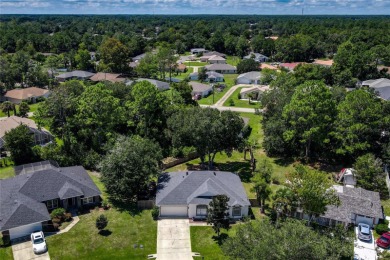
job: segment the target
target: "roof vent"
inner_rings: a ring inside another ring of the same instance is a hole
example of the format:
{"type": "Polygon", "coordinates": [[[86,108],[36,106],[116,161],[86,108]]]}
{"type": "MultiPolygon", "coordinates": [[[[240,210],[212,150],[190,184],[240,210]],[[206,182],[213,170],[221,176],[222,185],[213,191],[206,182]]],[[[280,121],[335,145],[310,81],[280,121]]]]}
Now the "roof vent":
{"type": "Polygon", "coordinates": [[[216,172],[213,172],[215,176],[216,176],[216,172]]]}

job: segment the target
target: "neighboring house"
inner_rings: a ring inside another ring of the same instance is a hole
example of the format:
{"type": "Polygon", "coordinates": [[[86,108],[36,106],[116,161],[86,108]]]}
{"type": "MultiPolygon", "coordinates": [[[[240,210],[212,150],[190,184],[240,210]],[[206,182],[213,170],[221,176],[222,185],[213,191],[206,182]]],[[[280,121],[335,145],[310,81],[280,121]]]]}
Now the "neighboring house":
{"type": "Polygon", "coordinates": [[[132,58],[133,63],[134,62],[138,62],[143,59],[146,55],[146,53],[142,53],[142,54],[136,56],[132,58]]]}
{"type": "Polygon", "coordinates": [[[10,102],[15,104],[19,104],[23,101],[25,101],[35,103],[37,98],[47,98],[50,94],[51,93],[49,90],[35,87],[31,87],[27,88],[19,89],[8,90],[4,96],[6,101],[10,101],[10,102]]]}
{"type": "Polygon", "coordinates": [[[177,71],[181,72],[185,72],[187,70],[187,66],[185,64],[181,63],[179,65],[178,63],[177,70],[177,71]]]}
{"type": "MultiPolygon", "coordinates": [[[[205,81],[208,82],[223,82],[224,80],[224,76],[222,74],[212,71],[207,71],[206,73],[206,77],[207,77],[205,81]]],[[[189,75],[190,80],[198,80],[199,78],[199,76],[198,72],[194,72],[189,75]]]]}
{"type": "Polygon", "coordinates": [[[237,77],[236,83],[239,84],[254,84],[258,85],[261,84],[261,79],[262,75],[260,71],[251,71],[253,72],[249,72],[241,74],[237,77]]]}
{"type": "Polygon", "coordinates": [[[211,65],[206,65],[205,67],[208,71],[212,71],[223,74],[232,74],[237,73],[237,71],[236,67],[228,64],[209,64],[211,65]]]}
{"type": "Polygon", "coordinates": [[[255,87],[247,88],[242,88],[240,91],[240,98],[243,99],[249,99],[249,96],[251,99],[252,100],[260,100],[261,94],[267,90],[269,90],[269,87],[267,86],[253,86],[255,87]],[[253,96],[250,97],[250,94],[251,95],[253,96]]]}
{"type": "Polygon", "coordinates": [[[350,187],[354,187],[356,184],[355,170],[351,168],[343,168],[337,176],[337,182],[342,182],[344,186],[350,187]]]}
{"type": "Polygon", "coordinates": [[[147,81],[156,86],[157,89],[161,91],[166,90],[168,90],[170,88],[169,83],[157,80],[152,79],[140,78],[136,80],[137,82],[146,81],[147,81]]]}
{"type": "Polygon", "coordinates": [[[87,71],[76,70],[76,71],[69,72],[61,74],[56,76],[56,79],[61,82],[64,82],[68,80],[74,80],[72,79],[83,80],[87,80],[91,78],[91,77],[95,74],[87,71]]]}
{"type": "Polygon", "coordinates": [[[169,82],[171,82],[178,83],[182,81],[182,80],[177,78],[171,77],[172,78],[168,77],[165,77],[165,80],[169,82]]]}
{"type": "Polygon", "coordinates": [[[243,59],[253,59],[257,62],[263,63],[261,62],[267,62],[269,59],[270,58],[264,55],[259,53],[255,53],[251,52],[250,54],[249,52],[249,55],[243,57],[243,59]]]}
{"type": "Polygon", "coordinates": [[[206,97],[212,93],[212,86],[208,84],[204,84],[196,82],[191,81],[189,84],[192,88],[193,89],[192,94],[192,96],[196,96],[198,95],[202,97],[206,97]]]}
{"type": "Polygon", "coordinates": [[[109,81],[113,83],[118,82],[123,82],[123,84],[126,80],[126,78],[121,77],[121,74],[106,73],[104,72],[98,72],[90,78],[91,81],[98,82],[105,81],[109,81]]]}
{"type": "Polygon", "coordinates": [[[294,62],[292,63],[282,63],[278,65],[282,68],[288,69],[286,70],[292,71],[300,64],[304,64],[304,62],[294,62]]]}
{"type": "Polygon", "coordinates": [[[226,58],[226,54],[221,53],[216,51],[207,51],[203,53],[203,57],[208,56],[210,57],[215,55],[218,56],[225,58],[226,58]]]}
{"type": "Polygon", "coordinates": [[[15,167],[16,176],[8,179],[0,180],[0,230],[4,236],[10,235],[10,240],[30,235],[33,232],[42,230],[42,226],[46,224],[51,219],[48,211],[60,207],[67,209],[82,207],[85,205],[92,205],[100,202],[100,198],[101,192],[89,176],[85,169],[81,166],[65,167],[59,167],[53,162],[46,161],[43,162],[15,167]]]}
{"type": "Polygon", "coordinates": [[[390,79],[382,78],[379,79],[363,81],[362,84],[362,86],[366,86],[370,88],[374,89],[378,96],[383,99],[389,101],[390,99],[390,79]]]}
{"type": "Polygon", "coordinates": [[[205,56],[200,57],[200,61],[203,62],[207,62],[211,64],[221,63],[222,64],[226,64],[226,59],[224,57],[216,55],[207,56],[203,55],[205,56]]]}
{"type": "MultiPolygon", "coordinates": [[[[384,216],[381,204],[380,197],[378,192],[369,191],[361,188],[350,187],[337,185],[335,185],[331,188],[335,189],[337,195],[340,201],[340,205],[336,206],[332,205],[328,205],[325,214],[322,215],[314,220],[317,223],[324,226],[334,226],[338,224],[349,225],[356,225],[359,223],[364,223],[371,226],[378,224],[379,220],[384,218],[384,216]]],[[[298,218],[308,219],[310,217],[301,211],[297,211],[294,216],[298,218]]]]}
{"type": "Polygon", "coordinates": [[[260,69],[268,69],[273,70],[277,70],[279,69],[275,66],[269,64],[263,63],[261,64],[260,65],[260,69]]]}
{"type": "Polygon", "coordinates": [[[189,172],[168,172],[159,176],[157,188],[156,203],[160,210],[160,216],[165,217],[205,218],[207,215],[208,206],[213,197],[217,195],[227,195],[230,199],[228,203],[229,209],[229,218],[239,219],[248,215],[250,204],[244,188],[238,175],[230,172],[212,171],[191,171],[189,172]]]}
{"type": "Polygon", "coordinates": [[[197,54],[206,52],[206,49],[202,48],[193,48],[190,50],[191,54],[197,54]]]}
{"type": "Polygon", "coordinates": [[[390,67],[388,66],[381,65],[377,66],[378,71],[383,71],[385,74],[390,75],[390,67]]]}
{"type": "Polygon", "coordinates": [[[7,117],[0,119],[0,149],[1,151],[4,147],[5,143],[4,137],[6,133],[22,124],[27,126],[29,129],[32,135],[34,135],[34,143],[37,145],[43,145],[53,140],[54,139],[52,135],[47,130],[43,128],[39,128],[33,120],[26,118],[19,117],[15,116],[9,116],[11,117],[7,117]]]}
{"type": "Polygon", "coordinates": [[[322,66],[327,67],[331,67],[333,64],[333,60],[323,60],[315,59],[313,63],[313,64],[322,66]]]}

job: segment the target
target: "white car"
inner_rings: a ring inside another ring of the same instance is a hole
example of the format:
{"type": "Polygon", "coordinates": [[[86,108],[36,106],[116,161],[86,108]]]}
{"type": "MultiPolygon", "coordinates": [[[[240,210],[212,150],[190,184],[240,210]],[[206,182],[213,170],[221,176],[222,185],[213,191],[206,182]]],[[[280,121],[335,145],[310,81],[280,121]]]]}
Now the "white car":
{"type": "Polygon", "coordinates": [[[43,253],[47,251],[47,247],[43,232],[41,231],[37,232],[35,232],[31,234],[31,241],[33,246],[33,250],[35,254],[43,253]]]}

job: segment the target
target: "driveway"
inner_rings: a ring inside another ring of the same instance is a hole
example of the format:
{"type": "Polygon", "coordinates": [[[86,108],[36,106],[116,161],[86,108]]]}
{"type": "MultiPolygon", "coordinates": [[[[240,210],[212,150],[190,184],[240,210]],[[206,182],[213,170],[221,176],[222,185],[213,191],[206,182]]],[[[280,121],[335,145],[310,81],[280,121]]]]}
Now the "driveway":
{"type": "Polygon", "coordinates": [[[355,227],[355,233],[356,235],[354,243],[354,252],[355,258],[353,259],[366,260],[376,260],[377,258],[377,254],[375,248],[374,238],[372,238],[370,242],[364,242],[358,239],[357,235],[358,231],[357,232],[358,227],[355,227]]]}
{"type": "Polygon", "coordinates": [[[12,245],[12,248],[14,260],[28,260],[32,259],[41,260],[50,260],[50,257],[48,252],[41,254],[38,255],[34,254],[31,242],[29,241],[25,242],[19,243],[12,245]]]}
{"type": "Polygon", "coordinates": [[[162,219],[158,221],[157,246],[157,260],[193,260],[191,250],[190,232],[189,223],[188,219],[162,219]]]}

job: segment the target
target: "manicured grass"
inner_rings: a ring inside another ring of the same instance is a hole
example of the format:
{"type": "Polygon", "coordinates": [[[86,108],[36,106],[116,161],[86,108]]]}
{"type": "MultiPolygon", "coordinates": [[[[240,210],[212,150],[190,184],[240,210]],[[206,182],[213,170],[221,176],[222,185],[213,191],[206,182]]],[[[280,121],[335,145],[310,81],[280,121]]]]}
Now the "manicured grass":
{"type": "MultiPolygon", "coordinates": [[[[10,246],[6,246],[8,247],[0,247],[0,259],[3,260],[13,260],[13,256],[12,247],[10,246]]],[[[0,239],[2,239],[1,236],[0,234],[0,239]]]]}
{"type": "Polygon", "coordinates": [[[187,67],[187,72],[172,76],[172,77],[177,78],[182,80],[187,79],[192,72],[193,72],[193,68],[191,67],[187,67]]]}
{"type": "Polygon", "coordinates": [[[243,100],[239,99],[239,95],[242,88],[237,88],[228,99],[224,102],[223,106],[230,106],[230,102],[231,98],[234,102],[234,107],[253,108],[260,108],[260,103],[258,102],[250,102],[250,104],[248,100],[243,100]]]}
{"type": "Polygon", "coordinates": [[[10,178],[15,176],[13,167],[11,166],[7,166],[9,167],[1,167],[0,170],[0,179],[5,179],[10,178]]]}
{"type": "MultiPolygon", "coordinates": [[[[235,85],[235,81],[238,75],[239,74],[224,74],[224,83],[226,86],[226,88],[221,92],[215,91],[214,98],[214,103],[216,103],[219,99],[223,97],[228,90],[233,86],[235,85]]],[[[213,105],[213,94],[211,94],[211,95],[205,98],[200,99],[198,102],[199,104],[208,105],[213,105]]]]}
{"type": "MultiPolygon", "coordinates": [[[[197,252],[201,254],[205,259],[210,260],[219,260],[228,259],[224,255],[222,251],[221,246],[228,237],[234,235],[236,228],[237,224],[232,226],[230,230],[227,231],[222,229],[219,240],[211,226],[190,226],[191,246],[192,252],[197,252]]],[[[193,259],[201,259],[200,257],[193,259]]]]}
{"type": "MultiPolygon", "coordinates": [[[[113,206],[110,210],[104,211],[93,210],[91,213],[80,216],[80,220],[69,232],[58,235],[47,237],[48,246],[51,259],[146,259],[148,254],[152,254],[156,253],[157,229],[157,222],[152,219],[150,210],[146,210],[141,212],[132,211],[125,209],[117,209],[113,206]],[[105,214],[109,222],[105,232],[99,234],[95,226],[96,218],[101,214],[105,214]],[[143,249],[139,249],[139,245],[144,245],[143,249]],[[138,248],[133,248],[136,243],[138,248]]],[[[105,196],[103,183],[102,185],[97,174],[89,172],[89,174],[98,187],[103,191],[103,199],[105,196]]]]}
{"type": "Polygon", "coordinates": [[[187,66],[205,66],[209,64],[207,62],[193,61],[186,61],[185,64],[187,66]]]}
{"type": "Polygon", "coordinates": [[[383,207],[385,216],[390,216],[390,199],[386,200],[382,200],[381,203],[383,207]]]}
{"type": "MultiPolygon", "coordinates": [[[[37,110],[39,103],[34,103],[36,104],[29,104],[30,110],[29,112],[35,112],[37,110]]],[[[7,113],[4,113],[0,108],[0,117],[6,117],[7,115],[7,113]]],[[[17,114],[19,111],[19,105],[16,105],[17,114]]],[[[14,115],[13,111],[11,111],[10,114],[11,116],[14,115]]]]}
{"type": "Polygon", "coordinates": [[[239,57],[235,56],[227,56],[226,60],[227,64],[229,64],[233,66],[237,66],[241,59],[239,57]]]}

